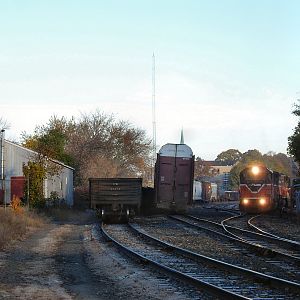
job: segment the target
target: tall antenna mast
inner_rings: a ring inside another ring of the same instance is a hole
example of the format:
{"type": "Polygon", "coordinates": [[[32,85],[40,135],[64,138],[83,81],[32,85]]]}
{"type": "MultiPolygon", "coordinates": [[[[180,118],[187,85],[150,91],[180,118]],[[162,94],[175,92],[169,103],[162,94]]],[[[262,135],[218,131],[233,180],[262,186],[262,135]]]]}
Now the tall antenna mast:
{"type": "Polygon", "coordinates": [[[152,61],[152,117],[153,135],[153,139],[152,137],[153,142],[152,149],[152,165],[154,168],[156,157],[156,125],[155,106],[155,56],[153,52],[152,61]]]}

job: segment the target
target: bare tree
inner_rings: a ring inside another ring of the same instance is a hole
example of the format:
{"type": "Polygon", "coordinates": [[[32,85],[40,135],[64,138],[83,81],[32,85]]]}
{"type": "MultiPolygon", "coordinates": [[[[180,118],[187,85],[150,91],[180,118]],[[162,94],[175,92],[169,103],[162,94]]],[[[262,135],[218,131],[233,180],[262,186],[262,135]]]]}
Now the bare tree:
{"type": "Polygon", "coordinates": [[[88,177],[134,177],[141,176],[149,170],[150,162],[150,146],[151,142],[146,136],[145,130],[135,127],[127,121],[116,121],[113,115],[108,115],[98,110],[89,114],[82,114],[78,120],[52,117],[46,126],[37,127],[33,135],[23,135],[23,145],[28,147],[40,153],[41,158],[50,158],[60,160],[75,167],[75,186],[86,186],[88,177]]]}
{"type": "Polygon", "coordinates": [[[67,150],[75,159],[77,170],[77,185],[86,185],[87,177],[133,177],[142,176],[150,163],[149,159],[150,155],[150,146],[151,142],[146,136],[145,131],[135,127],[127,121],[116,121],[113,115],[108,115],[98,111],[90,114],[83,114],[79,120],[75,124],[74,129],[68,136],[67,150]]]}
{"type": "Polygon", "coordinates": [[[0,117],[0,130],[6,130],[10,128],[10,124],[2,117],[0,117]]]}

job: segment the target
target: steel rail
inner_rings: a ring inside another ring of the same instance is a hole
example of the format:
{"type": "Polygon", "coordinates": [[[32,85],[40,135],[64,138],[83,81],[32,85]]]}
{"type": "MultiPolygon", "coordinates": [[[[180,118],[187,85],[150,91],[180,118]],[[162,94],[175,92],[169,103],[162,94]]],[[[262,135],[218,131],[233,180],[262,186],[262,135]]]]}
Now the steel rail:
{"type": "MultiPolygon", "coordinates": [[[[218,227],[222,227],[226,232],[237,239],[237,237],[237,236],[232,234],[232,233],[225,229],[224,229],[224,225],[227,229],[228,228],[238,231],[258,237],[267,239],[273,241],[284,242],[286,242],[281,239],[280,239],[266,235],[260,233],[256,233],[252,231],[247,230],[233,226],[225,224],[218,223],[213,221],[196,217],[191,215],[184,216],[192,219],[199,221],[212,224],[218,227]]],[[[239,217],[243,217],[245,215],[240,215],[242,216],[233,216],[222,221],[222,222],[231,219],[239,217]]],[[[245,241],[247,244],[248,242],[249,241],[242,239],[242,240],[245,241]]],[[[206,229],[206,228],[200,226],[201,228],[206,229]]],[[[293,244],[289,246],[296,246],[293,244]]],[[[239,236],[238,239],[241,239],[239,236]]],[[[285,245],[287,244],[285,243],[284,243],[285,245]]],[[[262,247],[264,246],[259,246],[262,247]]],[[[271,250],[273,249],[268,249],[271,250]]]]}
{"type": "MultiPolygon", "coordinates": [[[[208,232],[213,233],[220,236],[224,237],[227,239],[231,240],[249,248],[251,248],[257,250],[260,252],[267,249],[263,247],[263,246],[253,244],[248,242],[220,232],[204,227],[200,225],[194,224],[182,219],[175,216],[167,216],[170,218],[174,220],[178,221],[182,223],[193,227],[199,229],[204,230],[208,232]]],[[[270,250],[268,249],[269,250],[269,254],[273,254],[273,250],[270,250]]],[[[191,218],[197,220],[197,218],[195,217],[191,218]]],[[[210,223],[214,223],[216,222],[210,221],[210,223]]],[[[296,283],[294,284],[296,284],[300,286],[300,284],[296,283]]],[[[215,224],[220,225],[221,224],[217,223],[215,224]]],[[[192,216],[187,216],[190,217],[192,216]]]]}
{"type": "MultiPolygon", "coordinates": [[[[277,242],[284,243],[285,247],[288,245],[284,242],[273,237],[259,233],[255,233],[255,232],[228,225],[224,223],[238,217],[233,216],[222,220],[221,225],[223,228],[225,232],[236,238],[244,241],[250,244],[264,248],[264,249],[273,253],[277,255],[291,259],[295,262],[300,265],[300,255],[296,256],[292,254],[285,253],[276,249],[271,248],[268,246],[260,245],[259,243],[260,241],[256,242],[258,241],[253,242],[243,238],[233,233],[229,230],[227,229],[235,230],[242,233],[243,234],[247,234],[255,237],[259,239],[263,239],[268,240],[273,242],[277,242]]],[[[290,243],[288,246],[291,247],[290,243]]]]}
{"type": "MultiPolygon", "coordinates": [[[[272,241],[277,243],[279,242],[283,243],[283,242],[270,236],[265,235],[251,231],[224,224],[225,222],[235,218],[243,217],[245,215],[233,216],[225,219],[220,223],[204,219],[189,215],[185,216],[186,217],[198,221],[211,224],[218,227],[222,228],[227,234],[224,235],[227,237],[231,237],[244,243],[244,245],[249,245],[253,249],[257,250],[259,252],[268,253],[275,256],[276,255],[283,258],[288,259],[299,265],[300,265],[300,257],[296,256],[268,247],[261,245],[257,242],[252,242],[237,235],[233,233],[228,229],[239,231],[245,234],[249,234],[253,236],[272,241]]],[[[209,230],[207,228],[193,224],[189,224],[192,226],[198,227],[205,230],[209,230]]],[[[221,233],[211,230],[214,232],[221,235],[221,233]]],[[[286,243],[283,244],[286,246],[286,243]]]]}
{"type": "MultiPolygon", "coordinates": [[[[170,219],[180,222],[186,225],[201,231],[205,231],[209,233],[209,235],[215,235],[217,239],[220,238],[224,240],[224,246],[228,243],[232,244],[227,246],[233,250],[231,251],[235,251],[244,252],[247,248],[250,253],[255,253],[255,255],[261,256],[265,258],[265,263],[270,264],[271,268],[274,266],[282,268],[283,270],[287,270],[287,273],[284,273],[280,278],[284,278],[293,282],[299,283],[300,280],[296,280],[299,278],[299,270],[298,265],[300,264],[295,263],[294,259],[275,253],[271,250],[267,250],[259,245],[253,244],[243,240],[239,239],[227,234],[214,229],[208,228],[204,224],[203,226],[195,222],[196,220],[198,223],[198,218],[191,216],[169,216],[170,219]],[[277,258],[274,257],[277,256],[277,258]]],[[[222,228],[221,224],[211,221],[208,222],[213,225],[217,225],[222,228]]],[[[268,272],[269,275],[273,273],[268,272]]]]}
{"type": "MultiPolygon", "coordinates": [[[[106,238],[114,243],[120,250],[124,251],[127,255],[145,263],[148,263],[165,272],[187,283],[192,284],[198,288],[207,290],[217,296],[222,298],[220,299],[251,299],[232,292],[198,279],[174,269],[159,263],[123,245],[111,236],[104,228],[102,223],[101,229],[103,233],[106,238]]],[[[166,245],[167,248],[171,247],[166,245]]]]}
{"type": "Polygon", "coordinates": [[[253,228],[262,234],[267,235],[273,238],[281,241],[291,245],[292,246],[297,247],[295,248],[300,249],[300,243],[294,240],[288,239],[275,235],[264,230],[263,230],[257,226],[252,223],[252,221],[256,218],[257,218],[262,215],[258,215],[251,217],[247,222],[247,224],[252,228],[253,228]]]}
{"type": "Polygon", "coordinates": [[[290,288],[300,293],[300,284],[287,280],[268,275],[255,271],[241,267],[211,258],[177,246],[161,240],[138,229],[130,223],[129,226],[139,234],[144,237],[145,237],[151,241],[154,241],[162,246],[170,249],[174,252],[197,261],[204,262],[209,264],[217,268],[222,269],[226,271],[232,271],[248,277],[250,276],[256,280],[265,282],[276,288],[279,286],[283,288],[290,288]]]}
{"type": "MultiPolygon", "coordinates": [[[[284,245],[300,249],[300,243],[295,241],[286,239],[273,235],[272,234],[259,229],[259,228],[256,227],[255,229],[261,232],[256,232],[240,228],[230,225],[225,224],[225,222],[235,218],[235,216],[228,218],[222,221],[223,222],[224,221],[224,225],[228,228],[238,231],[246,233],[253,236],[262,238],[267,239],[271,241],[281,242],[284,245]]],[[[255,226],[248,223],[250,219],[246,222],[249,226],[254,228],[255,226]]],[[[236,216],[237,217],[239,217],[240,216],[236,216]]],[[[251,220],[253,218],[252,216],[251,220]]]]}
{"type": "MultiPolygon", "coordinates": [[[[254,245],[256,244],[249,243],[245,240],[243,240],[239,238],[234,237],[231,235],[214,230],[200,225],[191,223],[176,216],[170,216],[172,215],[168,216],[168,217],[175,220],[198,229],[200,229],[217,235],[225,238],[232,241],[240,244],[245,247],[250,248],[254,250],[259,253],[264,252],[265,252],[266,249],[259,245],[254,245]]],[[[190,216],[184,216],[185,218],[189,218],[196,221],[201,221],[209,223],[217,226],[223,229],[223,228],[220,223],[215,222],[213,221],[202,219],[192,216],[188,215],[190,216]]],[[[268,251],[268,253],[274,255],[273,251],[268,251]]]]}

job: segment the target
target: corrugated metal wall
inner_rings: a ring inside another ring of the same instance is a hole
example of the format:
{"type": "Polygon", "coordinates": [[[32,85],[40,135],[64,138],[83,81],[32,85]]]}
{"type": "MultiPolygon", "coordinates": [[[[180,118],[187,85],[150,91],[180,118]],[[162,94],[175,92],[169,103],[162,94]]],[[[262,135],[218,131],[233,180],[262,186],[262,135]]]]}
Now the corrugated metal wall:
{"type": "MultiPolygon", "coordinates": [[[[11,177],[16,177],[23,176],[23,164],[27,165],[28,161],[32,159],[35,154],[35,152],[5,140],[4,147],[4,171],[5,179],[4,183],[5,187],[5,199],[6,203],[10,203],[12,198],[11,181],[11,177]]],[[[47,199],[52,191],[57,192],[60,198],[65,200],[66,203],[71,206],[73,205],[73,169],[67,166],[61,165],[61,169],[59,175],[54,176],[45,180],[44,187],[45,196],[47,199]]],[[[2,187],[0,184],[0,190],[2,187]]]]}
{"type": "Polygon", "coordinates": [[[51,194],[51,192],[57,192],[58,196],[65,201],[68,205],[72,206],[73,204],[73,170],[65,167],[63,167],[59,175],[56,175],[50,178],[47,178],[44,183],[44,188],[45,198],[49,198],[51,194]]]}

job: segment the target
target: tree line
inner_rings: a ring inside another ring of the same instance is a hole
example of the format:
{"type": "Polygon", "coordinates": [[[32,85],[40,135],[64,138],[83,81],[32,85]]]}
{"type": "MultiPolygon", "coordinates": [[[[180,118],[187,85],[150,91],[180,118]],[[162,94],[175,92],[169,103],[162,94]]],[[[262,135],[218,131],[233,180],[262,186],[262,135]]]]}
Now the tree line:
{"type": "MultiPolygon", "coordinates": [[[[282,153],[277,154],[271,151],[265,154],[263,154],[259,151],[255,149],[253,150],[248,150],[247,152],[243,153],[236,149],[230,149],[220,153],[215,160],[215,164],[221,163],[223,165],[233,166],[230,172],[230,189],[237,189],[239,184],[239,174],[245,167],[251,163],[261,163],[265,165],[269,168],[273,170],[287,175],[290,177],[295,177],[297,174],[297,169],[293,168],[294,164],[293,159],[282,153]]],[[[210,164],[205,163],[205,161],[198,157],[195,162],[195,178],[208,177],[212,177],[218,175],[218,173],[216,169],[211,168],[210,164]]]]}
{"type": "MultiPolygon", "coordinates": [[[[150,157],[151,149],[151,141],[147,136],[145,131],[124,120],[118,120],[113,116],[97,110],[95,112],[81,115],[78,119],[52,116],[46,125],[37,126],[32,134],[22,133],[21,143],[24,147],[35,150],[38,154],[34,162],[37,166],[24,166],[24,175],[34,177],[31,170],[39,170],[38,183],[44,177],[58,172],[57,167],[49,161],[49,158],[60,161],[74,168],[74,186],[78,188],[87,188],[88,177],[143,177],[146,186],[151,179],[151,161],[150,157]],[[42,171],[38,166],[43,166],[42,171]]],[[[231,171],[231,188],[237,187],[239,172],[250,162],[261,162],[271,169],[295,177],[295,172],[291,167],[291,158],[282,153],[270,152],[264,155],[255,149],[242,153],[236,149],[230,149],[220,153],[214,161],[234,166],[231,171]]],[[[293,113],[299,120],[294,132],[288,139],[288,154],[300,164],[300,105],[296,103],[293,113]]],[[[198,156],[195,162],[195,177],[217,175],[212,173],[211,168],[198,156]]],[[[1,128],[9,128],[9,124],[0,117],[1,128]]]]}
{"type": "Polygon", "coordinates": [[[300,104],[300,100],[298,100],[298,104],[295,104],[294,107],[293,114],[298,117],[298,122],[294,130],[293,134],[289,137],[288,138],[288,152],[295,160],[299,165],[300,163],[300,104]]]}
{"type": "Polygon", "coordinates": [[[150,167],[150,161],[151,141],[147,137],[145,131],[137,127],[126,121],[117,121],[114,116],[97,111],[90,114],[82,114],[79,119],[71,118],[71,119],[52,117],[46,125],[37,126],[33,134],[28,134],[24,133],[22,136],[22,145],[39,153],[39,161],[44,162],[48,157],[55,159],[75,168],[75,172],[74,176],[75,186],[86,186],[89,177],[143,177],[150,167]]]}
{"type": "MultiPolygon", "coordinates": [[[[37,152],[28,165],[24,166],[24,174],[30,177],[30,190],[36,191],[36,201],[29,199],[39,206],[42,192],[41,177],[57,174],[60,168],[57,164],[53,164],[54,159],[74,168],[74,186],[77,191],[86,191],[88,186],[88,178],[93,177],[137,177],[150,178],[149,174],[151,167],[150,155],[151,147],[151,140],[146,136],[146,132],[126,121],[115,119],[114,115],[108,115],[98,110],[89,114],[82,114],[78,119],[72,118],[68,119],[64,117],[59,118],[55,116],[51,117],[46,125],[37,126],[32,134],[23,133],[21,139],[21,144],[25,147],[37,152]],[[40,165],[45,172],[41,172],[40,165]]],[[[147,184],[147,180],[144,180],[144,184],[147,184]]]]}
{"type": "MultiPolygon", "coordinates": [[[[255,149],[242,153],[236,149],[230,149],[220,153],[215,160],[215,162],[220,162],[224,165],[229,165],[233,166],[230,172],[230,187],[233,189],[237,189],[239,184],[239,177],[240,171],[246,167],[250,163],[262,163],[272,170],[285,174],[292,178],[299,176],[300,154],[300,99],[295,105],[292,114],[298,117],[298,122],[292,135],[288,137],[288,145],[287,152],[288,156],[282,153],[277,154],[271,151],[265,154],[263,154],[259,151],[255,149]]],[[[197,156],[195,163],[195,177],[215,176],[218,173],[210,167],[204,160],[197,156]]]]}

